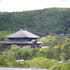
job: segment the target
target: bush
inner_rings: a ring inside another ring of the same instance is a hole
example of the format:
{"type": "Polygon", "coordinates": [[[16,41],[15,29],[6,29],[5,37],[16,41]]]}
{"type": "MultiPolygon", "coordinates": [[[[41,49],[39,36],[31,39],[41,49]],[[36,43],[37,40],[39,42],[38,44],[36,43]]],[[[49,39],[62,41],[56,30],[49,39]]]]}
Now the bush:
{"type": "Polygon", "coordinates": [[[57,63],[55,60],[48,59],[44,57],[36,57],[38,58],[34,58],[28,61],[28,60],[24,62],[24,67],[37,68],[47,68],[48,69],[56,67],[57,63]]]}
{"type": "Polygon", "coordinates": [[[11,67],[15,65],[15,58],[13,56],[9,55],[3,55],[1,56],[0,57],[0,66],[11,66],[11,67]]]}
{"type": "Polygon", "coordinates": [[[62,64],[57,65],[55,69],[56,70],[70,70],[70,62],[65,64],[64,63],[62,64]]]}
{"type": "Polygon", "coordinates": [[[57,55],[57,49],[53,47],[48,47],[50,48],[41,48],[37,54],[38,57],[44,57],[52,59],[58,59],[58,55],[57,57],[58,53],[57,55]]]}
{"type": "Polygon", "coordinates": [[[10,50],[7,52],[12,54],[10,55],[14,55],[12,56],[16,57],[16,59],[26,59],[24,60],[30,59],[34,57],[36,57],[36,55],[39,50],[39,48],[34,48],[26,47],[20,48],[15,45],[12,45],[10,50]]]}
{"type": "Polygon", "coordinates": [[[37,56],[40,57],[47,57],[48,48],[42,48],[38,51],[37,56]]]}
{"type": "Polygon", "coordinates": [[[28,59],[32,59],[30,58],[36,57],[36,55],[39,50],[39,48],[31,48],[25,49],[27,48],[22,48],[21,52],[20,50],[19,52],[22,57],[23,55],[23,59],[27,60],[28,59]],[[22,53],[23,53],[23,54],[22,55],[22,53]]]}

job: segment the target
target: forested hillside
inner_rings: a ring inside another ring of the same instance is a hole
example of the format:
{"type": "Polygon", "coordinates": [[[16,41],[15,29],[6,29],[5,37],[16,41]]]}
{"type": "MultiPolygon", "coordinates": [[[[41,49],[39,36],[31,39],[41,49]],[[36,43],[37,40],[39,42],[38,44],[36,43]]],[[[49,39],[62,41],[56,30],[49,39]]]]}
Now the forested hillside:
{"type": "Polygon", "coordinates": [[[6,12],[2,13],[0,11],[0,31],[7,31],[14,32],[20,29],[20,28],[29,30],[30,31],[37,34],[41,35],[45,35],[49,33],[59,33],[57,34],[66,33],[70,33],[70,9],[69,8],[65,9],[67,8],[62,9],[64,8],[50,8],[48,9],[39,10],[31,11],[18,12],[6,13],[8,12],[4,13],[6,12]]]}

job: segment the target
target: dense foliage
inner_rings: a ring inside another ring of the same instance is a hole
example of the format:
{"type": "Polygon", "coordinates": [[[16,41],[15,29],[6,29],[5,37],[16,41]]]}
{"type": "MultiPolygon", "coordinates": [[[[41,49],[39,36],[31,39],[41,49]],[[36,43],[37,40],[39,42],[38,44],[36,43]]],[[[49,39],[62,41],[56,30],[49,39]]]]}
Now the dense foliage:
{"type": "Polygon", "coordinates": [[[64,63],[57,65],[55,69],[53,70],[70,70],[70,62],[65,64],[64,63]]]}
{"type": "MultiPolygon", "coordinates": [[[[48,35],[50,36],[40,38],[39,40],[45,42],[41,45],[44,46],[46,46],[46,48],[30,48],[29,46],[25,46],[21,48],[20,47],[15,45],[11,45],[10,48],[8,48],[9,46],[5,48],[2,48],[5,50],[0,49],[0,62],[0,66],[17,67],[21,67],[34,68],[44,68],[56,70],[69,70],[70,68],[70,36],[54,36],[48,35]],[[19,59],[23,59],[26,61],[22,62],[17,62],[15,61],[19,59]],[[58,61],[63,61],[63,63],[58,63],[58,61]]],[[[4,47],[6,46],[0,45],[0,48],[4,47]]]]}
{"type": "Polygon", "coordinates": [[[9,55],[1,55],[0,58],[0,66],[8,66],[6,67],[10,66],[8,67],[12,66],[11,67],[15,65],[15,58],[13,56],[9,55]]]}
{"type": "Polygon", "coordinates": [[[42,57],[38,57],[36,58],[31,59],[33,60],[28,60],[24,62],[24,67],[37,68],[44,68],[42,69],[47,68],[48,69],[56,67],[57,63],[56,60],[46,59],[48,58],[42,57]]]}
{"type": "Polygon", "coordinates": [[[9,31],[14,32],[20,29],[20,28],[29,30],[30,31],[34,33],[36,33],[40,35],[47,35],[49,33],[50,34],[51,33],[55,33],[59,34],[64,33],[65,34],[66,33],[70,33],[70,9],[68,8],[69,9],[65,8],[50,8],[48,9],[39,10],[31,11],[17,12],[0,14],[0,31],[9,31]]]}

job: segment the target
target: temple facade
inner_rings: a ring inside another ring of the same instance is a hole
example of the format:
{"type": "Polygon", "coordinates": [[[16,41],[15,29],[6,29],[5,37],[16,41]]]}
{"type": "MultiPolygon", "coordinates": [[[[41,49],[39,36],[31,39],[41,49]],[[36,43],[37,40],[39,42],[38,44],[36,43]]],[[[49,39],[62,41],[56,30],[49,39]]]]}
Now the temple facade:
{"type": "Polygon", "coordinates": [[[40,47],[40,44],[43,43],[36,40],[41,37],[39,36],[34,34],[26,30],[22,30],[22,29],[18,31],[17,32],[12,34],[8,36],[7,35],[8,41],[1,42],[5,45],[12,45],[25,46],[30,46],[34,48],[36,47],[40,47]]]}

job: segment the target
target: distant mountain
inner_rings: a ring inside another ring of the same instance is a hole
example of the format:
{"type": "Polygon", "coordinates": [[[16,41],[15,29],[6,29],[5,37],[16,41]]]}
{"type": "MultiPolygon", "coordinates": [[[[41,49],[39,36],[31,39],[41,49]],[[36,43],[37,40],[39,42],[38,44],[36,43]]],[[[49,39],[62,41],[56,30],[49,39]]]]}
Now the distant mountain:
{"type": "Polygon", "coordinates": [[[17,12],[8,13],[6,12],[7,13],[0,12],[0,31],[9,31],[14,32],[20,29],[20,28],[29,30],[30,31],[34,33],[40,34],[41,35],[45,35],[49,33],[54,33],[55,35],[55,33],[59,34],[64,33],[70,33],[70,9],[68,8],[51,8],[47,9],[39,10],[31,11],[17,12]]]}

